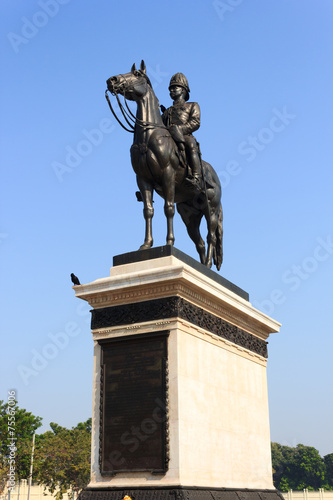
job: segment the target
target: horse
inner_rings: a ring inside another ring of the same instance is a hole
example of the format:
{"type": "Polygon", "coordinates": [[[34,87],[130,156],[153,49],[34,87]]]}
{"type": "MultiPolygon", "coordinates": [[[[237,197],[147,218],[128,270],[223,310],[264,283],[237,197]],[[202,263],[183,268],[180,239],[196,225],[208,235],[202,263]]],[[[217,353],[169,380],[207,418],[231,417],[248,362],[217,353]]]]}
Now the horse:
{"type": "Polygon", "coordinates": [[[111,110],[115,117],[125,130],[134,133],[134,137],[130,152],[132,166],[136,176],[138,187],[140,191],[137,195],[139,201],[143,201],[144,207],[143,211],[145,222],[145,239],[139,250],[151,248],[153,244],[152,227],[152,219],[154,214],[153,201],[153,193],[154,189],[165,201],[164,210],[167,221],[167,234],[166,241],[167,245],[173,245],[175,240],[173,226],[173,220],[175,212],[175,203],[190,236],[196,247],[201,263],[211,268],[213,260],[218,271],[221,266],[223,258],[223,217],[221,201],[221,184],[215,171],[209,163],[201,160],[203,181],[201,187],[195,188],[186,181],[188,173],[181,160],[177,145],[162,120],[159,103],[146,72],[146,64],[142,61],[138,71],[134,63],[130,72],[110,77],[107,81],[107,89],[105,93],[111,110]],[[108,91],[117,98],[118,104],[127,123],[130,128],[125,127],[114,111],[108,96],[108,91]],[[207,238],[208,247],[206,254],[205,243],[200,234],[200,223],[203,216],[206,218],[208,231],[207,238]],[[126,100],[135,101],[137,106],[136,116],[132,113],[126,100]],[[119,98],[119,94],[124,97],[127,112],[119,98]]]}

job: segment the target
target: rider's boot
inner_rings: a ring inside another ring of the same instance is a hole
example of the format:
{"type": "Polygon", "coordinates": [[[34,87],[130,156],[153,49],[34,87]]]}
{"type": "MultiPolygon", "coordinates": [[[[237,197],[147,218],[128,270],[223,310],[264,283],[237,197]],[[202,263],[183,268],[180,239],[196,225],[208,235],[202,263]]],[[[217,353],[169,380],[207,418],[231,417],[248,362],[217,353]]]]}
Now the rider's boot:
{"type": "Polygon", "coordinates": [[[203,181],[201,171],[201,164],[199,156],[195,151],[193,151],[189,158],[192,175],[189,175],[186,180],[187,184],[191,186],[196,189],[202,189],[203,187],[203,181]]]}

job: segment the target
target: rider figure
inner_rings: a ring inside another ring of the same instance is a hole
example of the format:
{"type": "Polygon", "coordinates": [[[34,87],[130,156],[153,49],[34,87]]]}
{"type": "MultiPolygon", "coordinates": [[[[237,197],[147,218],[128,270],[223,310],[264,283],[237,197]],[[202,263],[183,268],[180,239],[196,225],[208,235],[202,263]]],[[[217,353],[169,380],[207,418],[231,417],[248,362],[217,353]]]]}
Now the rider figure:
{"type": "Polygon", "coordinates": [[[187,79],[183,73],[177,73],[171,77],[169,86],[170,96],[173,101],[173,105],[167,109],[161,106],[163,112],[162,119],[181,152],[185,150],[186,156],[193,176],[189,176],[188,181],[194,186],[199,186],[201,177],[201,162],[198,144],[192,133],[200,128],[200,108],[197,102],[188,102],[190,90],[187,79]]]}

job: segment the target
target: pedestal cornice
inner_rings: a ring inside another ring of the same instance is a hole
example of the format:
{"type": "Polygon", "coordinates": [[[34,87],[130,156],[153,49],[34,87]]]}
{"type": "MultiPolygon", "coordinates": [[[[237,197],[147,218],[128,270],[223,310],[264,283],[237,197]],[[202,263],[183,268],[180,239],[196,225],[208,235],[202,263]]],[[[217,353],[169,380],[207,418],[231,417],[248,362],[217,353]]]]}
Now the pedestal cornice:
{"type": "Polygon", "coordinates": [[[167,297],[178,296],[238,327],[264,340],[268,337],[270,333],[279,331],[280,323],[254,308],[249,301],[222,285],[218,282],[172,255],[160,258],[121,265],[111,268],[110,277],[99,279],[93,282],[73,287],[77,297],[87,301],[94,309],[98,309],[129,304],[167,297]]]}

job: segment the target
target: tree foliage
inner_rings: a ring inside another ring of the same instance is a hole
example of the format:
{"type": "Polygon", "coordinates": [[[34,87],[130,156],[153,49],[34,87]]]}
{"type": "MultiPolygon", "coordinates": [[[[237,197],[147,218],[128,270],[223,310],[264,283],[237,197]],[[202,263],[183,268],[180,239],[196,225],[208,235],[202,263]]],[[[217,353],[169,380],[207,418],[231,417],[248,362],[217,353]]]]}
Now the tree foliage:
{"type": "Polygon", "coordinates": [[[327,489],[332,489],[333,491],[333,453],[332,453],[325,456],[324,457],[324,461],[326,469],[326,475],[327,489]]]}
{"type": "MultiPolygon", "coordinates": [[[[91,422],[91,421],[89,418],[86,422],[79,423],[76,427],[68,429],[55,423],[49,424],[52,430],[36,436],[33,479],[41,484],[59,499],[66,493],[78,492],[89,483],[90,475],[91,422]]],[[[23,409],[19,408],[16,401],[11,405],[0,400],[0,495],[3,491],[8,478],[9,464],[8,460],[9,452],[8,446],[12,437],[8,428],[14,429],[15,445],[15,477],[16,481],[29,478],[33,435],[40,426],[43,418],[35,416],[23,409]],[[8,418],[11,414],[16,417],[9,422],[8,418]]]]}
{"type": "Polygon", "coordinates": [[[15,442],[15,472],[16,480],[29,477],[33,434],[42,424],[42,418],[36,416],[24,409],[19,408],[15,400],[12,405],[0,400],[0,493],[2,493],[6,483],[9,467],[8,463],[9,449],[8,445],[15,442]]]}
{"type": "Polygon", "coordinates": [[[55,423],[50,424],[52,431],[48,431],[41,435],[37,436],[36,444],[35,479],[59,499],[66,493],[80,492],[88,483],[90,478],[90,460],[91,438],[91,418],[85,422],[79,424],[71,429],[62,427],[55,423]]]}
{"type": "MultiPolygon", "coordinates": [[[[275,487],[281,491],[288,491],[289,489],[300,490],[307,488],[310,490],[317,490],[321,488],[329,489],[328,484],[329,471],[327,466],[332,463],[328,457],[326,461],[320,457],[319,453],[315,448],[299,444],[294,448],[281,445],[277,443],[271,443],[272,453],[273,479],[275,487]]],[[[326,456],[333,457],[333,454],[326,456]]]]}

